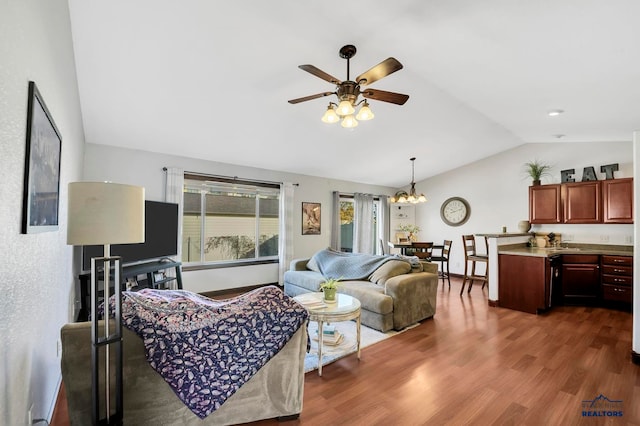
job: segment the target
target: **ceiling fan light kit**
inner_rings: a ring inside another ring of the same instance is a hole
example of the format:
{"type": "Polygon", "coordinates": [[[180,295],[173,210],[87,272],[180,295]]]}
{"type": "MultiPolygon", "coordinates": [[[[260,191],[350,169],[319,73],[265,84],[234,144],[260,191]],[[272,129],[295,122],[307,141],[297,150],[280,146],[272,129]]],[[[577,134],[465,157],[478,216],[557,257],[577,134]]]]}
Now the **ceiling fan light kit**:
{"type": "Polygon", "coordinates": [[[389,201],[392,203],[397,203],[402,204],[409,203],[413,204],[422,203],[428,201],[424,194],[417,194],[415,189],[414,172],[414,163],[416,158],[413,157],[409,159],[412,163],[412,176],[409,193],[402,190],[397,192],[389,201]]]}
{"type": "Polygon", "coordinates": [[[336,92],[324,92],[300,98],[289,100],[289,103],[294,104],[331,95],[336,95],[339,103],[331,102],[321,119],[325,123],[334,123],[341,121],[342,127],[353,128],[357,126],[359,121],[367,121],[375,117],[366,99],[358,101],[360,94],[365,98],[402,105],[408,100],[409,96],[402,94],[373,89],[367,89],[361,90],[361,86],[367,85],[403,68],[402,64],[394,58],[390,57],[370,69],[364,73],[356,77],[355,81],[350,81],[350,59],[357,53],[354,45],[346,45],[341,48],[339,52],[340,57],[347,60],[347,80],[341,81],[312,65],[306,64],[298,67],[324,80],[336,85],[336,92]],[[356,116],[353,115],[358,107],[360,107],[356,116]]]}

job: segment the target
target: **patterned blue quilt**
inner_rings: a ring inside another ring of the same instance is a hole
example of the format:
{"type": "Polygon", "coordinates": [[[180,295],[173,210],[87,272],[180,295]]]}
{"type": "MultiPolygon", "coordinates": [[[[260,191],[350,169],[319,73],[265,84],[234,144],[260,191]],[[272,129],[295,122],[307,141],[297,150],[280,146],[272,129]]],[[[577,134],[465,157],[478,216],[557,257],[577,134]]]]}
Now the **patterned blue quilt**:
{"type": "Polygon", "coordinates": [[[260,288],[235,298],[223,300],[214,300],[186,291],[155,290],[147,289],[137,292],[123,292],[123,324],[143,338],[148,362],[167,382],[178,396],[198,417],[203,418],[216,410],[280,350],[306,321],[308,315],[306,310],[274,286],[260,288]]]}

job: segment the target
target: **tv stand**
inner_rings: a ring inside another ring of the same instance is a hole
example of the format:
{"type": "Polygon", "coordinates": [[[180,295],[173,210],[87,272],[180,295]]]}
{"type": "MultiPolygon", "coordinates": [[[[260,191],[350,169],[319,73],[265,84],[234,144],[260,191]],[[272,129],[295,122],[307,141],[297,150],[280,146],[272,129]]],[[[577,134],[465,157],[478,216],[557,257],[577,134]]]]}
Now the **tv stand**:
{"type": "MultiPolygon", "coordinates": [[[[136,264],[128,265],[122,267],[122,281],[121,285],[123,290],[137,291],[144,288],[163,289],[169,289],[172,282],[175,281],[176,289],[183,289],[181,271],[181,262],[175,261],[169,258],[161,258],[163,259],[136,264]],[[167,276],[166,271],[174,269],[175,276],[167,276]]],[[[79,275],[80,285],[80,310],[78,316],[78,321],[87,321],[90,315],[91,279],[91,273],[87,272],[79,275]]],[[[101,300],[103,292],[100,291],[98,296],[101,300]]],[[[102,281],[102,272],[100,272],[99,280],[102,281]]]]}

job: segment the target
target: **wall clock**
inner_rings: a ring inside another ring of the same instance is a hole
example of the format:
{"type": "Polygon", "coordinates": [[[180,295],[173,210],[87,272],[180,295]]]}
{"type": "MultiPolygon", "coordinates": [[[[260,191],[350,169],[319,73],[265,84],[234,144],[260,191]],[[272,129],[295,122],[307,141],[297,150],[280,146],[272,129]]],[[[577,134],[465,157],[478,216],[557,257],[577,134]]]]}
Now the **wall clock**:
{"type": "Polygon", "coordinates": [[[459,226],[467,222],[470,216],[471,211],[469,203],[464,199],[460,197],[452,197],[443,202],[440,210],[440,214],[443,221],[450,226],[459,226]]]}

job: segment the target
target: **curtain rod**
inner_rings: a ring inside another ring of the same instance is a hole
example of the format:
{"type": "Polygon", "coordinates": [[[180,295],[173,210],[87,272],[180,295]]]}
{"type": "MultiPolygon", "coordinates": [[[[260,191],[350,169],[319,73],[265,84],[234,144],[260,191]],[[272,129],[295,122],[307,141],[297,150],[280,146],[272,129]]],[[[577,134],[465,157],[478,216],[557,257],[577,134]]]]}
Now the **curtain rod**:
{"type": "MultiPolygon", "coordinates": [[[[354,198],[355,193],[346,193],[337,191],[339,196],[346,198],[354,198]]],[[[383,195],[369,194],[372,195],[377,198],[384,197],[389,197],[389,195],[387,195],[381,194],[383,195]]]]}
{"type": "MultiPolygon", "coordinates": [[[[208,177],[225,179],[230,180],[238,180],[248,182],[252,182],[268,184],[282,184],[285,182],[278,182],[262,180],[250,178],[240,178],[237,176],[227,176],[195,172],[186,171],[183,173],[187,174],[199,176],[204,177],[208,177]]],[[[293,186],[299,186],[299,183],[292,183],[293,186]]],[[[162,168],[165,172],[168,170],[166,166],[162,168]]]]}

